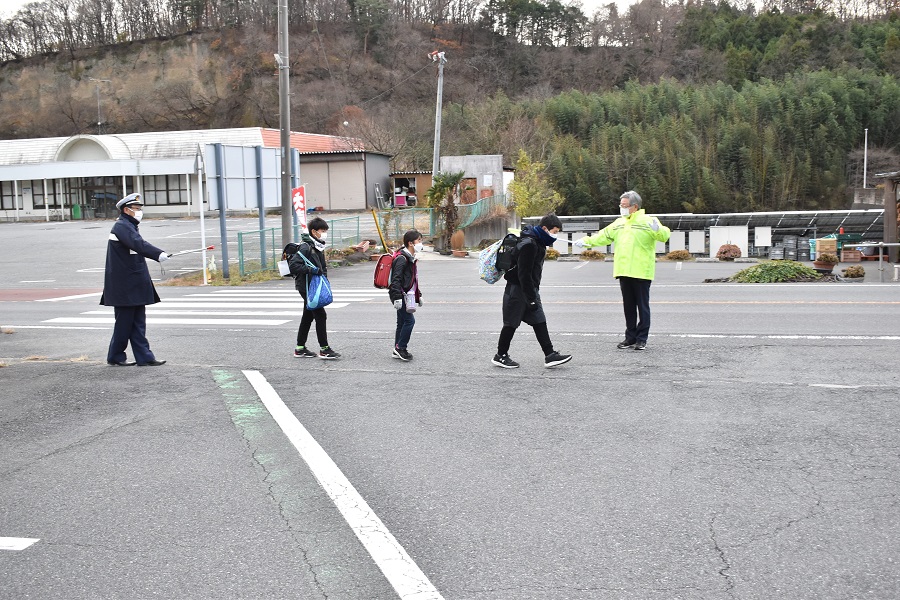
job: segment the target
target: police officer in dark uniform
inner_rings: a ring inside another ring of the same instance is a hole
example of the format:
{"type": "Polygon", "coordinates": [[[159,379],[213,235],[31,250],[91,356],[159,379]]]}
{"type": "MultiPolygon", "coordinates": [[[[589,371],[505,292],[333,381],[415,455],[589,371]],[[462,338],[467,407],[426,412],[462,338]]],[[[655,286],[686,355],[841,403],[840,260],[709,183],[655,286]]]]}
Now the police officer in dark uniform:
{"type": "Polygon", "coordinates": [[[143,215],[143,204],[140,194],[127,195],[115,205],[121,212],[110,232],[107,250],[104,289],[100,301],[101,305],[115,307],[115,325],[107,356],[107,363],[112,366],[161,366],[167,361],[157,361],[146,338],[146,305],[157,303],[160,299],[153,285],[146,262],[146,257],[162,263],[170,257],[167,253],[143,240],[137,228],[143,215]],[[136,362],[127,362],[125,350],[129,342],[136,362]]]}

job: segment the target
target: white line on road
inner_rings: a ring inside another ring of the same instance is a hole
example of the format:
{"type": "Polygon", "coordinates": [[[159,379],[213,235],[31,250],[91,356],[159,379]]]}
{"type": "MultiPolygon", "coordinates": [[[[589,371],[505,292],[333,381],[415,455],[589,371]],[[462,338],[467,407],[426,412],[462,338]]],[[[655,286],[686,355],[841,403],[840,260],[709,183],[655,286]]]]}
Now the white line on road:
{"type": "Polygon", "coordinates": [[[257,371],[244,370],[243,373],[254,388],[269,412],[298,451],[324,489],[382,572],[403,600],[443,600],[442,596],[386,527],[333,461],[285,405],[279,396],[262,374],[257,371]]]}
{"type": "Polygon", "coordinates": [[[39,541],[39,538],[27,538],[5,537],[0,537],[0,550],[7,550],[18,551],[26,548],[39,541]]]}
{"type": "MultiPolygon", "coordinates": [[[[227,319],[203,318],[199,319],[157,318],[148,316],[146,320],[148,324],[153,325],[282,325],[290,322],[292,320],[238,319],[227,319]]],[[[62,317],[42,321],[46,323],[94,324],[114,324],[115,320],[113,317],[106,318],[100,317],[62,317]]]]}
{"type": "Polygon", "coordinates": [[[62,297],[43,299],[35,300],[38,302],[54,302],[68,300],[85,298],[92,297],[98,297],[102,295],[102,292],[98,292],[96,293],[82,294],[62,297]]]}
{"type": "MultiPolygon", "coordinates": [[[[223,311],[197,310],[176,310],[158,309],[154,308],[148,310],[147,314],[153,316],[173,316],[177,315],[184,316],[188,315],[207,316],[280,316],[299,317],[302,311],[294,310],[277,311],[255,310],[233,310],[223,311]]],[[[115,313],[111,308],[104,310],[100,310],[86,311],[79,314],[84,315],[111,315],[115,313]]]]}
{"type": "Polygon", "coordinates": [[[24,280],[19,282],[20,283],[49,283],[57,281],[55,280],[24,280]]]}

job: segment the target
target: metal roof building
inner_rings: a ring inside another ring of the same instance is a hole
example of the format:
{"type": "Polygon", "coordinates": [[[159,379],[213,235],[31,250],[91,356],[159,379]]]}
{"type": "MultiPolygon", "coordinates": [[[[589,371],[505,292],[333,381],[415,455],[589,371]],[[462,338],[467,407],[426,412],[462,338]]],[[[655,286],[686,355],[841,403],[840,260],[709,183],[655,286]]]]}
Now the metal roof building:
{"type": "MultiPolygon", "coordinates": [[[[114,216],[114,201],[132,192],[143,193],[147,214],[174,216],[195,214],[201,205],[207,210],[218,210],[220,196],[227,210],[249,210],[280,206],[280,131],[252,126],[247,128],[178,131],[10,140],[0,141],[0,220],[67,218],[114,216]]],[[[296,181],[307,184],[308,205],[332,209],[364,209],[375,204],[374,184],[388,185],[389,156],[366,151],[360,141],[352,138],[292,132],[290,137],[296,181]]]]}

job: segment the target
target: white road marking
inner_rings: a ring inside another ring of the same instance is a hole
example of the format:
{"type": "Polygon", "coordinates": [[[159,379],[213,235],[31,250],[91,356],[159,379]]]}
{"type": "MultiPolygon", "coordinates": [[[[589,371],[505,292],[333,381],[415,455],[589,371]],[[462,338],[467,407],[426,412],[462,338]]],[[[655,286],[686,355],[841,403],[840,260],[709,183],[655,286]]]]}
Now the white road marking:
{"type": "Polygon", "coordinates": [[[0,537],[0,550],[6,550],[19,551],[24,549],[39,541],[39,538],[26,538],[4,537],[0,537]]]}
{"type": "Polygon", "coordinates": [[[586,261],[573,268],[573,270],[577,270],[582,268],[588,265],[590,263],[586,261]]]}
{"type": "MultiPolygon", "coordinates": [[[[165,315],[169,316],[180,315],[196,315],[209,316],[213,315],[220,316],[283,316],[296,317],[300,316],[299,310],[283,311],[262,311],[250,310],[242,311],[238,310],[232,311],[217,311],[213,312],[208,310],[172,310],[148,308],[147,314],[152,316],[165,315]]],[[[106,310],[100,310],[86,311],[79,314],[85,315],[111,315],[115,313],[111,308],[106,310]]]]}
{"type": "Polygon", "coordinates": [[[62,297],[43,299],[35,300],[38,302],[53,302],[69,300],[85,298],[92,297],[98,297],[102,295],[102,292],[98,292],[96,293],[92,293],[75,295],[62,297]]]}
{"type": "Polygon", "coordinates": [[[55,280],[24,280],[19,282],[20,283],[49,283],[57,281],[55,280]]]}
{"type": "MultiPolygon", "coordinates": [[[[291,319],[282,320],[248,319],[184,318],[160,318],[148,316],[146,320],[148,325],[281,325],[289,323],[291,319]]],[[[46,323],[94,324],[114,324],[114,317],[105,318],[101,317],[61,317],[42,321],[46,323]]]]}
{"type": "Polygon", "coordinates": [[[285,405],[277,393],[260,372],[244,370],[243,372],[276,422],[294,446],[382,572],[402,600],[443,600],[442,596],[386,527],[333,461],[285,405]]]}
{"type": "Polygon", "coordinates": [[[809,384],[809,387],[819,387],[833,389],[858,389],[864,386],[856,385],[832,384],[809,384]]]}
{"type": "Polygon", "coordinates": [[[82,273],[92,273],[105,272],[105,267],[94,267],[92,268],[79,269],[75,272],[82,273]]]}

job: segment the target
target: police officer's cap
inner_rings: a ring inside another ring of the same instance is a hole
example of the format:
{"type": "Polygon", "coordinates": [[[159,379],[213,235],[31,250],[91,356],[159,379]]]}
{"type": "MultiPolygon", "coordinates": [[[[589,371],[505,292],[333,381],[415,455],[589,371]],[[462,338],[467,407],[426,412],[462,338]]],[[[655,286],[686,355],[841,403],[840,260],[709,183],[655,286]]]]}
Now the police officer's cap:
{"type": "Polygon", "coordinates": [[[143,206],[143,202],[139,193],[134,193],[127,196],[120,200],[116,204],[116,208],[121,211],[124,207],[143,206]]]}

